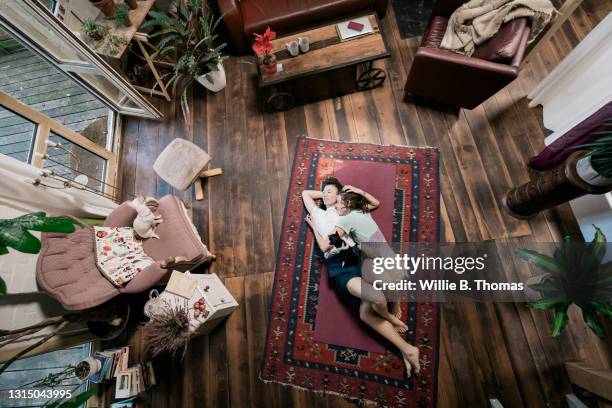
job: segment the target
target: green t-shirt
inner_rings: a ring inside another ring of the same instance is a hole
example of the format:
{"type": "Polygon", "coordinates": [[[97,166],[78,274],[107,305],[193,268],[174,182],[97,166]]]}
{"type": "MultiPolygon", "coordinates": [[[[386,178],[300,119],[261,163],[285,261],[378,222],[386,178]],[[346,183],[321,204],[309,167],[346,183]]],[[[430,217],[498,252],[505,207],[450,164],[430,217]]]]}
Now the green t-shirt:
{"type": "Polygon", "coordinates": [[[339,217],[336,226],[342,229],[359,243],[368,242],[384,242],[385,240],[378,226],[369,212],[364,213],[358,210],[352,210],[349,214],[339,217]]]}

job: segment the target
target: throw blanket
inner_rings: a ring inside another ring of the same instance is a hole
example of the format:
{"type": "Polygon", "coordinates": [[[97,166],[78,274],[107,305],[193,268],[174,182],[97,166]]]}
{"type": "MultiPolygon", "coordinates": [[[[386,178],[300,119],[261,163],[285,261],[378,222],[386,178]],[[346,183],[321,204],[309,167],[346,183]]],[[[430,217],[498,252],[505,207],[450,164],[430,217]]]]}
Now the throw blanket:
{"type": "Polygon", "coordinates": [[[148,266],[154,263],[154,260],[144,253],[141,241],[135,238],[134,230],[130,227],[114,227],[116,228],[94,226],[96,253],[96,258],[97,266],[104,276],[112,282],[115,286],[122,287],[144,269],[148,266]]]}
{"type": "Polygon", "coordinates": [[[531,19],[531,28],[528,42],[533,41],[550,21],[556,12],[555,8],[549,0],[471,0],[455,10],[449,19],[448,26],[440,46],[442,48],[469,56],[473,54],[475,47],[481,44],[495,35],[499,29],[501,25],[514,19],[524,17],[531,19]]]}

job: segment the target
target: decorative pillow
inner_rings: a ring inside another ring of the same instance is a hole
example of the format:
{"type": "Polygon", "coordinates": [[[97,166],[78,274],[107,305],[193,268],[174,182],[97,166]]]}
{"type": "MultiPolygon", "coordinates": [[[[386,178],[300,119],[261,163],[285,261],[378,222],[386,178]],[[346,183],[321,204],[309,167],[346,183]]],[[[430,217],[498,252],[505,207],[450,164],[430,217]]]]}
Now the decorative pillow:
{"type": "Polygon", "coordinates": [[[520,44],[524,30],[527,25],[527,18],[519,18],[502,25],[496,34],[491,38],[480,45],[476,46],[475,50],[472,56],[478,58],[496,62],[506,62],[511,60],[516,53],[520,44]]]}
{"type": "Polygon", "coordinates": [[[118,287],[122,287],[139,273],[155,261],[144,252],[141,241],[136,239],[133,228],[127,227],[117,227],[115,228],[94,226],[94,231],[96,250],[96,264],[105,277],[118,287]]]}

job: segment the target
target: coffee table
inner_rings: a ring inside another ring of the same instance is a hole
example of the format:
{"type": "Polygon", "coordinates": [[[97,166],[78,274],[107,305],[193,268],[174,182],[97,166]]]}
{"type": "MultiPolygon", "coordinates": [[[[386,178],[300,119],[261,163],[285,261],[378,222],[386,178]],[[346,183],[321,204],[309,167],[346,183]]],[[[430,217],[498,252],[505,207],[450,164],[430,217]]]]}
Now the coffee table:
{"type": "Polygon", "coordinates": [[[367,15],[373,29],[372,33],[341,41],[336,30],[336,22],[293,34],[280,37],[273,41],[273,52],[279,64],[283,65],[283,70],[269,75],[261,66],[261,60],[257,61],[259,86],[262,92],[266,106],[271,110],[277,111],[290,109],[297,104],[309,103],[318,100],[338,96],[357,91],[371,89],[382,85],[387,75],[383,69],[373,67],[373,61],[390,57],[376,14],[372,13],[367,15]],[[286,49],[286,44],[300,37],[308,37],[310,44],[310,51],[292,57],[286,49]]]}

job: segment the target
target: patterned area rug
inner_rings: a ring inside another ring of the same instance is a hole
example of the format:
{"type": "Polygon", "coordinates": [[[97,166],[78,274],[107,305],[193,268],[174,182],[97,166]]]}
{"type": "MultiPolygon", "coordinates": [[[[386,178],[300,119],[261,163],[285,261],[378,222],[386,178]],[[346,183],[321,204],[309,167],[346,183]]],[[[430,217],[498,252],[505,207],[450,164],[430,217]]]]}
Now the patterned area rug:
{"type": "MultiPolygon", "coordinates": [[[[304,221],[306,214],[300,192],[305,189],[318,189],[322,180],[334,174],[334,168],[348,166],[366,161],[387,166],[391,163],[395,166],[395,174],[387,181],[396,191],[393,205],[392,240],[401,241],[437,242],[439,238],[439,182],[438,167],[439,153],[437,149],[379,145],[360,143],[346,143],[300,138],[297,144],[287,199],[278,253],[264,360],[261,375],[262,380],[314,391],[339,395],[362,402],[374,402],[382,406],[397,407],[434,407],[436,403],[439,338],[439,307],[433,303],[412,303],[404,305],[402,315],[410,329],[405,340],[420,347],[422,372],[418,377],[406,378],[403,363],[396,349],[389,347],[382,353],[337,345],[315,340],[315,326],[320,282],[323,263],[314,238],[304,221]]],[[[343,322],[338,322],[340,331],[343,322]]]]}

